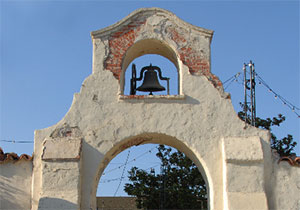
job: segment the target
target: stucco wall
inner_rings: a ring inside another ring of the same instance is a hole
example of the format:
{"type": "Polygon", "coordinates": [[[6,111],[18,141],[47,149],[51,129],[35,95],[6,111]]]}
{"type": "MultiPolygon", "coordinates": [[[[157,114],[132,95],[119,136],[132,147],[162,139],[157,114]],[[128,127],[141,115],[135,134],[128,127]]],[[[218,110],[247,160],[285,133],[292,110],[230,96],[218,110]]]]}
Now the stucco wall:
{"type": "Polygon", "coordinates": [[[272,163],[270,163],[272,167],[272,172],[270,178],[269,176],[270,186],[268,190],[269,192],[269,206],[270,210],[283,210],[287,209],[292,210],[300,210],[300,165],[296,166],[292,166],[287,162],[284,161],[278,162],[279,158],[273,155],[272,163]]]}
{"type": "Polygon", "coordinates": [[[31,187],[32,179],[32,161],[24,160],[20,160],[16,161],[6,161],[0,164],[0,210],[26,210],[31,209],[31,191],[32,185],[31,187]]]}

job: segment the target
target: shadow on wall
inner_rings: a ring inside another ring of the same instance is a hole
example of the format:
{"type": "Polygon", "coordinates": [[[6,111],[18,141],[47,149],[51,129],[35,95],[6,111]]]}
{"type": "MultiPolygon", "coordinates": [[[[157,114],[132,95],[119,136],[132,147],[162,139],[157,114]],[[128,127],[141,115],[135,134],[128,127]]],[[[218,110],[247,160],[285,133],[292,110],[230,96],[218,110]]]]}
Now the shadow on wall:
{"type": "MultiPolygon", "coordinates": [[[[1,195],[0,202],[0,209],[10,209],[14,208],[16,209],[20,209],[25,208],[18,203],[14,201],[16,200],[16,195],[21,195],[19,194],[25,193],[19,189],[14,187],[11,183],[8,183],[0,182],[1,195]]],[[[1,179],[4,177],[0,177],[1,179]]]]}
{"type": "Polygon", "coordinates": [[[30,161],[22,161],[24,160],[13,161],[9,160],[9,161],[0,165],[0,210],[11,209],[30,209],[30,199],[31,193],[30,189],[31,184],[32,162],[30,161]]]}
{"type": "MultiPolygon", "coordinates": [[[[5,183],[1,181],[0,184],[0,190],[1,188],[0,195],[1,193],[0,200],[0,208],[1,210],[18,209],[24,209],[25,204],[22,207],[22,203],[18,202],[16,202],[16,200],[20,201],[20,200],[25,203],[26,203],[26,201],[23,197],[23,200],[20,195],[25,194],[27,193],[13,186],[13,184],[8,182],[6,183],[5,183]]],[[[0,179],[4,178],[3,176],[1,177],[0,175],[0,179]]],[[[29,195],[28,197],[28,201],[30,199],[29,195]]]]}
{"type": "Polygon", "coordinates": [[[65,200],[57,198],[45,197],[44,197],[39,200],[39,201],[38,209],[56,209],[73,210],[78,209],[78,206],[75,204],[65,200]]]}

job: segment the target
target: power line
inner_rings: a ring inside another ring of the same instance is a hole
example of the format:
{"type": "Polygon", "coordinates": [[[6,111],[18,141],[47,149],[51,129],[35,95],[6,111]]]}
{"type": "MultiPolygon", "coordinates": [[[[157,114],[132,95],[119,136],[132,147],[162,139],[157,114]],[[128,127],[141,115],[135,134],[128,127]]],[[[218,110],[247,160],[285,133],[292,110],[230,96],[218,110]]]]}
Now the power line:
{"type": "MultiPolygon", "coordinates": [[[[134,158],[129,161],[128,161],[127,165],[128,164],[135,161],[140,158],[147,154],[152,152],[152,149],[153,151],[156,147],[156,146],[154,147],[138,156],[134,158]]],[[[118,169],[119,169],[125,165],[126,164],[123,164],[110,170],[103,173],[102,175],[105,175],[109,173],[118,169]]]]}
{"type": "Polygon", "coordinates": [[[225,84],[232,79],[237,77],[242,73],[240,72],[237,73],[229,78],[225,81],[224,80],[223,85],[225,84]]]}
{"type": "Polygon", "coordinates": [[[300,110],[300,108],[294,105],[286,99],[285,98],[281,96],[272,89],[260,76],[256,73],[256,75],[260,81],[260,84],[263,84],[267,89],[278,97],[282,99],[284,103],[285,102],[289,105],[295,109],[300,110]]]}
{"type": "Polygon", "coordinates": [[[17,143],[15,144],[20,143],[34,143],[34,141],[21,140],[15,141],[17,140],[7,140],[3,139],[1,140],[0,141],[2,142],[13,143],[17,143]]]}
{"type": "MultiPolygon", "coordinates": [[[[278,99],[282,101],[283,105],[287,106],[291,111],[295,113],[298,118],[300,118],[300,114],[297,112],[300,111],[300,108],[295,105],[282,96],[276,92],[275,93],[274,89],[269,86],[262,78],[262,77],[257,74],[257,72],[254,72],[254,76],[256,76],[259,84],[263,85],[266,89],[267,88],[270,93],[273,93],[275,99],[278,99]]],[[[244,86],[245,82],[244,80],[240,81],[242,79],[240,78],[241,72],[238,72],[223,82],[224,90],[226,90],[229,86],[233,84],[234,81],[238,83],[239,84],[244,86]],[[226,86],[224,85],[227,83],[228,83],[226,86]]],[[[249,70],[247,68],[245,73],[250,74],[249,70]]],[[[247,93],[247,97],[250,97],[249,93],[248,95],[247,93]]]]}
{"type": "Polygon", "coordinates": [[[261,84],[267,88],[269,92],[274,94],[274,98],[277,99],[281,100],[283,104],[284,105],[286,106],[296,114],[298,118],[300,118],[300,114],[298,114],[296,110],[300,110],[300,108],[296,106],[292,103],[286,99],[276,92],[256,73],[256,75],[259,81],[259,84],[261,84]]]}
{"type": "Polygon", "coordinates": [[[124,166],[121,177],[120,176],[120,181],[118,186],[114,194],[115,197],[121,185],[121,183],[124,177],[124,173],[126,168],[126,164],[127,165],[130,153],[130,149],[129,149],[128,153],[124,166]]]}
{"type": "MultiPolygon", "coordinates": [[[[99,184],[102,183],[107,183],[115,181],[118,181],[122,179],[122,181],[130,181],[127,179],[128,180],[124,180],[125,177],[123,175],[123,177],[111,179],[101,179],[99,183],[99,184]]],[[[157,165],[154,165],[145,169],[140,169],[146,171],[147,171],[157,167],[158,166],[160,166],[160,164],[155,164],[157,165]]]]}
{"type": "Polygon", "coordinates": [[[121,178],[107,179],[102,180],[98,183],[108,183],[121,180],[124,181],[130,181],[127,179],[128,180],[124,180],[124,177],[119,177],[121,178]]]}
{"type": "MultiPolygon", "coordinates": [[[[229,84],[233,82],[234,80],[240,76],[241,72],[239,72],[235,74],[229,78],[225,81],[223,83],[223,87],[227,82],[231,81],[230,82],[229,84]]],[[[228,84],[227,87],[225,89],[229,86],[228,84]]]]}
{"type": "Polygon", "coordinates": [[[244,83],[239,81],[240,77],[240,76],[242,72],[238,72],[232,76],[225,81],[223,83],[224,90],[225,90],[232,84],[233,84],[234,81],[238,83],[238,84],[242,84],[244,83]],[[227,82],[228,84],[225,86],[225,85],[227,82]]]}
{"type": "Polygon", "coordinates": [[[160,164],[156,164],[156,165],[149,167],[143,170],[146,171],[156,168],[156,167],[162,165],[160,164]]]}
{"type": "Polygon", "coordinates": [[[233,78],[224,89],[225,90],[237,79],[233,78]]]}

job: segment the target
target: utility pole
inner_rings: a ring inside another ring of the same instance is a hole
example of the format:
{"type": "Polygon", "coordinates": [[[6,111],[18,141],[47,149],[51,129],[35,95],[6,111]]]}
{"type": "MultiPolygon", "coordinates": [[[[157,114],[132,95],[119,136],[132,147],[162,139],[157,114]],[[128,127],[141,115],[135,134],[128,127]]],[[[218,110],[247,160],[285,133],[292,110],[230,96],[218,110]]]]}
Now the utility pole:
{"type": "Polygon", "coordinates": [[[247,65],[245,62],[243,66],[244,78],[244,109],[245,117],[244,122],[245,120],[245,125],[247,124],[247,120],[249,120],[249,123],[253,126],[255,126],[256,122],[255,123],[256,117],[256,108],[255,89],[255,84],[256,86],[255,78],[255,74],[256,76],[254,64],[250,59],[250,61],[247,65]],[[249,115],[249,119],[248,118],[249,115]]]}

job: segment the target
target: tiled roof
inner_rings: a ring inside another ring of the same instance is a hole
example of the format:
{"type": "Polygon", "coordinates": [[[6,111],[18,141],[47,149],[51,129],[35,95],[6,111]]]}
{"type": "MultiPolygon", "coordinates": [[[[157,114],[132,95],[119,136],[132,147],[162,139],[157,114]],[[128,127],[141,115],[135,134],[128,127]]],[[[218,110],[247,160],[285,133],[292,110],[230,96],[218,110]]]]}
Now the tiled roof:
{"type": "Polygon", "coordinates": [[[285,156],[281,157],[278,161],[278,163],[282,161],[286,161],[292,166],[296,166],[300,167],[300,159],[299,155],[298,157],[294,155],[295,156],[285,156]]]}
{"type": "Polygon", "coordinates": [[[31,161],[33,157],[29,155],[25,154],[23,154],[19,156],[15,153],[4,153],[2,148],[0,146],[0,163],[2,163],[8,161],[14,161],[23,160],[27,160],[31,161]]]}

